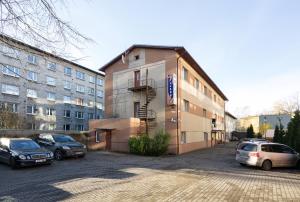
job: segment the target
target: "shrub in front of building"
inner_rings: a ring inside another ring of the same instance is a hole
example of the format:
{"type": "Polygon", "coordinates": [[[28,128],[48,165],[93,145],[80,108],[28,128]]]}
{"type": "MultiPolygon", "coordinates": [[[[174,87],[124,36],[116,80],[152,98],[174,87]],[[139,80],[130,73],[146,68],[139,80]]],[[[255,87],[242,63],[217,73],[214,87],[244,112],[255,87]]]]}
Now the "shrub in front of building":
{"type": "Polygon", "coordinates": [[[128,143],[129,143],[129,147],[130,153],[136,154],[138,155],[155,156],[159,156],[165,154],[167,151],[170,139],[170,135],[166,133],[161,130],[155,134],[153,138],[146,134],[136,137],[130,137],[128,143]]]}

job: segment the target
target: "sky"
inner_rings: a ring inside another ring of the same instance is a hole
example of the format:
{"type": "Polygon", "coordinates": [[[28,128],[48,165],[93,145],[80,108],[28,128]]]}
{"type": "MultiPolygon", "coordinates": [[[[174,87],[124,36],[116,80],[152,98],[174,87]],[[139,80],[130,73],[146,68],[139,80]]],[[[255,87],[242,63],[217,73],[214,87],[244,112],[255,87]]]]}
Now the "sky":
{"type": "Polygon", "coordinates": [[[134,0],[123,1],[119,0],[67,0],[67,9],[59,9],[58,14],[85,35],[93,39],[94,43],[85,44],[82,50],[74,49],[69,50],[73,56],[84,59],[76,62],[96,70],[133,44],[172,45],[184,46],[194,58],[213,80],[229,99],[225,109],[238,116],[253,115],[267,112],[271,110],[274,103],[300,92],[300,1],[254,0],[249,1],[217,0],[206,1],[196,0],[151,0],[146,1],[134,0]]]}

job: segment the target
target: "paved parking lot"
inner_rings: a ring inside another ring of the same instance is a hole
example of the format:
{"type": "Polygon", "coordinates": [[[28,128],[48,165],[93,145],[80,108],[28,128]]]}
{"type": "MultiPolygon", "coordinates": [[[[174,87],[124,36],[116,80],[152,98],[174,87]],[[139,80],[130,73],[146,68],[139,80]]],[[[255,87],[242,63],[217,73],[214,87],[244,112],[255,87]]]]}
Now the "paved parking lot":
{"type": "Polygon", "coordinates": [[[190,201],[300,201],[300,171],[293,169],[275,169],[268,172],[255,168],[241,167],[234,159],[234,144],[219,145],[213,149],[202,150],[179,156],[171,156],[155,158],[104,152],[91,152],[83,159],[70,159],[47,166],[11,170],[8,166],[0,165],[0,201],[56,201],[60,200],[75,201],[179,201],[185,200],[190,201]]]}

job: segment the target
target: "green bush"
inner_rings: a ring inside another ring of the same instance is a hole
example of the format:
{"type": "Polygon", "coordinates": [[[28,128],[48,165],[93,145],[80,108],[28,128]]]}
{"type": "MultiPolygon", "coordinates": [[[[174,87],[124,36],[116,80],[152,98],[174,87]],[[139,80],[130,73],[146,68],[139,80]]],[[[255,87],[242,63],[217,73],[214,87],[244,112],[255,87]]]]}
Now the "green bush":
{"type": "Polygon", "coordinates": [[[165,134],[162,130],[158,132],[157,132],[153,138],[150,137],[146,134],[136,137],[130,137],[128,143],[129,143],[129,147],[130,153],[141,155],[152,156],[159,156],[166,153],[167,151],[170,139],[170,135],[166,133],[165,134]]]}

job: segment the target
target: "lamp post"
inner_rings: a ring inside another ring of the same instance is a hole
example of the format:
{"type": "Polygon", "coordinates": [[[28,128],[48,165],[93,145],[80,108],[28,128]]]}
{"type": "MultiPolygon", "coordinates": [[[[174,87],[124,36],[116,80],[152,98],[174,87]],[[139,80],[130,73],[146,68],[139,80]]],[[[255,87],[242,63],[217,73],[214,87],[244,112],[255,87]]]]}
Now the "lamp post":
{"type": "Polygon", "coordinates": [[[262,122],[264,122],[263,126],[264,130],[264,135],[266,140],[266,116],[264,116],[264,121],[262,122]]]}

